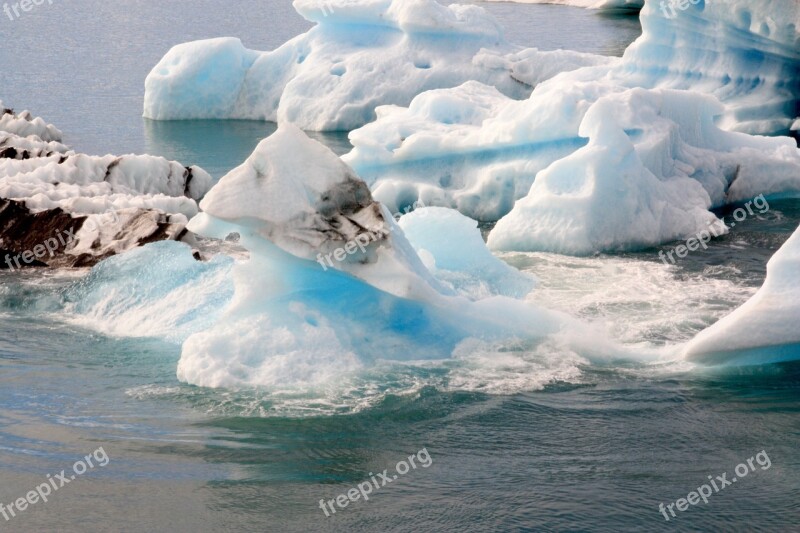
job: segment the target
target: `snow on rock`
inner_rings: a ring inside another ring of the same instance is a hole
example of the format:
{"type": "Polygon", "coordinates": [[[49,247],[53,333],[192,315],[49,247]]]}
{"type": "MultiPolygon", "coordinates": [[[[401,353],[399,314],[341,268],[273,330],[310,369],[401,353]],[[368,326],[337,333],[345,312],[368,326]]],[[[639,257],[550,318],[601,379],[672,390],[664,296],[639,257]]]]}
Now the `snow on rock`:
{"type": "Polygon", "coordinates": [[[732,313],[701,333],[686,346],[685,355],[689,361],[710,365],[732,365],[767,364],[800,359],[800,331],[797,327],[800,316],[800,239],[799,228],[770,261],[767,268],[767,277],[761,289],[747,302],[732,313]]]}
{"type": "Polygon", "coordinates": [[[294,5],[300,14],[318,25],[272,52],[258,52],[245,48],[237,38],[223,38],[180,44],[169,51],[147,77],[144,116],[154,119],[238,118],[290,122],[306,130],[351,130],[373,120],[375,107],[388,104],[408,105],[414,96],[427,90],[456,86],[473,79],[494,86],[512,99],[529,96],[532,84],[555,72],[606,61],[596,56],[563,51],[553,52],[524,51],[505,42],[499,24],[479,6],[454,4],[446,8],[434,0],[296,0],[294,5]]]}
{"type": "Polygon", "coordinates": [[[186,233],[185,228],[189,218],[198,213],[197,201],[210,189],[212,178],[199,167],[188,167],[154,156],[91,156],[75,153],[59,142],[62,134],[39,118],[33,119],[27,114],[16,116],[6,112],[0,124],[14,131],[0,131],[0,217],[3,221],[0,246],[8,255],[0,268],[18,268],[35,265],[66,267],[91,265],[106,257],[154,240],[182,238],[186,233]],[[47,253],[41,252],[47,243],[47,253]]]}
{"type": "MultiPolygon", "coordinates": [[[[235,232],[251,256],[233,266],[234,297],[215,325],[196,332],[184,341],[178,369],[178,379],[200,386],[219,387],[260,386],[264,387],[321,386],[358,370],[377,360],[441,359],[450,357],[464,342],[479,335],[486,342],[514,339],[536,340],[571,326],[571,320],[519,300],[493,295],[475,302],[458,295],[433,277],[388,211],[373,201],[365,184],[335,154],[287,123],[261,144],[244,164],[222,179],[201,203],[204,212],[190,222],[189,229],[205,237],[223,238],[235,232]],[[366,234],[373,239],[362,250],[350,245],[366,234]],[[321,255],[347,249],[333,258],[345,258],[328,263],[321,255]]],[[[511,274],[489,256],[472,224],[436,211],[430,221],[444,226],[426,233],[416,215],[404,223],[444,268],[463,269],[467,276],[481,272],[510,280],[511,274]],[[478,255],[474,258],[462,257],[442,244],[440,232],[451,229],[468,238],[466,244],[478,255]]]]}

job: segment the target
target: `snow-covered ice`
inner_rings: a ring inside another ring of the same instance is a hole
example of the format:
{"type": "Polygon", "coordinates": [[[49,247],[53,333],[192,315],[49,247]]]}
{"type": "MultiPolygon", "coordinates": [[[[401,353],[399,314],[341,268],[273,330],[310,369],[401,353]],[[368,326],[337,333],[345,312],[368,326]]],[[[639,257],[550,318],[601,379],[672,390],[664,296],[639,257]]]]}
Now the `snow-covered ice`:
{"type": "Polygon", "coordinates": [[[0,131],[23,137],[35,136],[42,141],[47,142],[55,141],[59,143],[62,139],[62,132],[52,125],[47,123],[40,117],[34,117],[29,111],[25,111],[15,114],[13,110],[4,106],[2,100],[0,100],[0,131]]]}
{"type": "Polygon", "coordinates": [[[800,359],[800,331],[797,326],[800,321],[800,230],[799,228],[768,263],[766,280],[760,290],[748,301],[732,313],[701,333],[686,346],[685,355],[691,361],[712,365],[730,365],[763,364],[800,359]]]}
{"type": "Polygon", "coordinates": [[[523,275],[510,272],[489,255],[473,224],[440,212],[431,213],[432,230],[426,232],[419,227],[424,211],[403,222],[416,238],[412,245],[386,208],[378,209],[364,183],[333,153],[291,125],[285,125],[260,144],[249,160],[220,181],[200,204],[204,212],[190,222],[189,229],[203,236],[222,239],[235,232],[251,257],[233,266],[235,295],[216,325],[193,334],[184,342],[178,370],[178,378],[200,386],[274,386],[294,382],[317,386],[378,359],[448,359],[463,342],[476,337],[488,342],[514,338],[537,339],[577,326],[567,317],[512,298],[488,294],[476,301],[452,293],[467,286],[452,282],[453,276],[438,282],[414,249],[425,249],[429,267],[437,260],[455,275],[461,270],[466,278],[481,272],[494,277],[502,292],[525,292],[523,275]],[[332,262],[333,269],[316,260],[319,253],[347,246],[365,231],[375,231],[375,225],[384,225],[383,238],[371,241],[368,249],[354,253],[349,260],[332,262]],[[464,244],[478,253],[474,260],[454,252],[442,238],[450,225],[470,239],[464,244]]]}
{"type": "Polygon", "coordinates": [[[16,115],[7,109],[0,119],[0,199],[15,201],[3,214],[6,219],[5,235],[0,236],[0,246],[12,255],[26,251],[29,245],[41,243],[53,237],[53,228],[42,220],[48,218],[62,230],[75,229],[75,238],[66,246],[60,244],[58,257],[50,256],[52,266],[86,265],[152,240],[178,238],[182,236],[189,219],[198,213],[198,202],[211,187],[212,177],[199,167],[186,167],[159,157],[145,155],[107,156],[92,156],[76,153],[60,142],[61,132],[41,119],[26,112],[16,115]],[[35,228],[41,228],[46,234],[35,235],[35,228]],[[16,232],[31,224],[28,231],[16,232]]]}
{"type": "Polygon", "coordinates": [[[527,51],[506,42],[497,21],[478,6],[453,4],[447,8],[433,0],[294,0],[296,10],[317,26],[273,51],[261,52],[247,49],[238,38],[221,38],[181,44],[169,51],[147,77],[144,116],[154,119],[238,118],[290,122],[306,130],[351,130],[373,120],[376,106],[388,104],[408,105],[414,96],[427,90],[456,86],[473,79],[495,87],[511,98],[528,97],[533,83],[560,71],[605,61],[597,56],[566,51],[549,52],[527,51]]]}
{"type": "Polygon", "coordinates": [[[540,83],[527,101],[514,101],[477,82],[421,94],[407,107],[381,107],[376,121],[350,134],[355,149],[343,158],[369,182],[377,199],[396,210],[417,202],[455,208],[471,218],[484,221],[501,220],[488,241],[496,250],[545,250],[576,254],[641,248],[694,235],[715,222],[710,209],[764,195],[796,195],[800,189],[800,153],[791,139],[737,136],[732,131],[785,133],[796,118],[796,47],[788,46],[799,37],[783,24],[773,31],[768,20],[796,20],[797,5],[779,0],[757,18],[764,24],[753,25],[741,1],[723,0],[704,10],[695,5],[673,18],[665,17],[650,3],[642,11],[644,34],[618,61],[563,73],[540,83]],[[727,9],[740,16],[718,15],[727,9]]]}

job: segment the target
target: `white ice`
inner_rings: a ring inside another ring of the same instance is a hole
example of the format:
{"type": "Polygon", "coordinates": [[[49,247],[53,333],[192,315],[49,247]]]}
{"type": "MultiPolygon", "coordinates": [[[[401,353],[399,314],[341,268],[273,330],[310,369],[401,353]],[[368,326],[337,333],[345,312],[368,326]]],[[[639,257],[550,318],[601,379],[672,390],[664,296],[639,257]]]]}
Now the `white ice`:
{"type": "Polygon", "coordinates": [[[792,24],[775,20],[797,20],[797,4],[781,0],[753,16],[740,0],[722,0],[704,8],[692,4],[673,18],[666,17],[651,3],[642,10],[643,35],[618,62],[570,71],[540,83],[527,101],[514,101],[477,82],[421,94],[407,107],[379,107],[376,121],[350,134],[355,149],[343,158],[370,183],[376,198],[394,210],[417,202],[455,208],[471,218],[484,221],[501,220],[488,241],[495,250],[541,250],[575,254],[638,249],[677,239],[685,239],[719,225],[710,209],[764,195],[787,196],[800,192],[800,153],[791,139],[754,137],[731,132],[788,132],[796,113],[797,54],[792,24]]]}
{"type": "Polygon", "coordinates": [[[419,228],[424,211],[397,225],[388,210],[373,203],[365,184],[333,153],[292,126],[286,125],[260,144],[247,162],[222,179],[200,204],[204,212],[189,223],[191,231],[217,239],[236,233],[250,253],[249,259],[233,266],[234,297],[216,325],[191,335],[184,343],[177,376],[186,382],[209,387],[286,386],[294,382],[316,387],[382,359],[395,360],[446,359],[471,339],[487,343],[519,339],[536,342],[559,332],[578,331],[579,325],[564,315],[487,291],[481,295],[460,282],[482,273],[498,292],[525,293],[532,280],[501,265],[487,252],[474,223],[435,210],[431,215],[432,229],[419,228]],[[474,253],[474,258],[454,252],[444,239],[450,227],[474,253]],[[428,269],[437,261],[446,268],[465,273],[461,280],[446,275],[439,282],[428,269]],[[320,262],[318,255],[342,248],[351,250],[344,261],[320,262]],[[380,231],[364,251],[348,246],[362,234],[380,231]],[[407,239],[401,225],[409,227],[414,244],[407,239]],[[467,292],[476,302],[453,292],[467,292]],[[421,260],[414,249],[425,250],[421,260]]]}
{"type": "Polygon", "coordinates": [[[684,353],[688,360],[709,365],[725,365],[764,364],[800,359],[800,331],[798,327],[800,320],[800,230],[799,228],[768,263],[767,277],[761,289],[746,303],[700,334],[687,345],[684,353]]]}
{"type": "Polygon", "coordinates": [[[199,167],[185,167],[178,163],[150,155],[94,156],[76,153],[60,143],[61,133],[42,119],[32,117],[27,111],[17,116],[7,111],[0,119],[0,198],[21,201],[32,214],[59,209],[75,217],[84,216],[88,218],[76,234],[75,240],[65,252],[72,255],[89,254],[99,256],[121,252],[137,245],[139,240],[156,233],[160,226],[168,228],[169,238],[176,238],[181,235],[189,219],[198,213],[198,202],[211,187],[212,177],[199,167]]]}
{"type": "Polygon", "coordinates": [[[604,61],[591,55],[565,51],[551,52],[527,51],[507,43],[496,20],[478,6],[456,4],[446,7],[432,0],[295,0],[294,6],[303,17],[317,24],[308,32],[293,39],[272,52],[249,51],[237,38],[220,38],[177,45],[153,68],[146,81],[144,116],[154,119],[238,118],[290,122],[306,130],[351,130],[373,120],[376,106],[388,104],[406,105],[419,93],[436,88],[453,87],[473,79],[495,87],[513,99],[529,96],[533,83],[552,73],[604,61]]]}
{"type": "Polygon", "coordinates": [[[427,268],[436,278],[459,294],[476,300],[495,295],[503,295],[521,299],[532,291],[536,284],[535,278],[512,267],[492,254],[486,246],[477,222],[462,215],[457,210],[435,207],[423,207],[401,217],[398,224],[427,268]]]}

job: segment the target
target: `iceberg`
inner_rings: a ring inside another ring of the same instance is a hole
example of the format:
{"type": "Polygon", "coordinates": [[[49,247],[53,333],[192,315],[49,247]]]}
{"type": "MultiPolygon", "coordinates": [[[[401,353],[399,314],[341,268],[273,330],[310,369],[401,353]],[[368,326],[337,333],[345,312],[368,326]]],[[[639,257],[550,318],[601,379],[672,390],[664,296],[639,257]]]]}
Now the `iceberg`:
{"type": "Polygon", "coordinates": [[[709,365],[744,365],[767,364],[800,359],[800,332],[797,327],[800,316],[800,281],[797,276],[800,271],[800,230],[799,228],[768,263],[767,277],[762,287],[750,300],[730,314],[699,334],[685,347],[684,354],[689,361],[709,365]]]}
{"type": "Polygon", "coordinates": [[[488,243],[493,250],[526,251],[548,251],[572,255],[587,255],[600,251],[622,251],[643,249],[697,235],[717,236],[728,232],[723,222],[709,210],[725,205],[741,203],[763,195],[787,196],[800,194],[800,154],[793,139],[757,137],[721,130],[715,126],[713,118],[723,108],[714,98],[685,91],[633,89],[601,98],[590,107],[581,124],[580,133],[589,139],[588,144],[539,173],[528,195],[517,202],[511,212],[499,221],[489,236],[488,243]]]}
{"type": "Polygon", "coordinates": [[[53,126],[26,111],[17,115],[6,108],[0,120],[0,218],[3,230],[0,236],[1,255],[5,258],[0,267],[16,269],[34,265],[59,267],[90,266],[105,258],[142,244],[164,239],[180,239],[187,235],[185,228],[189,219],[198,213],[198,202],[211,187],[212,177],[199,167],[187,167],[163,158],[143,155],[93,156],[76,153],[60,142],[63,134],[53,126]]]}
{"type": "Polygon", "coordinates": [[[474,223],[436,211],[430,215],[433,230],[422,229],[424,210],[398,225],[388,209],[374,202],[365,183],[330,150],[287,123],[259,145],[247,161],[222,179],[200,203],[203,212],[191,221],[188,229],[204,237],[222,239],[236,233],[250,257],[233,265],[234,297],[214,325],[191,335],[184,341],[177,374],[181,380],[207,387],[286,386],[294,382],[316,387],[380,360],[445,359],[469,341],[494,342],[512,339],[537,340],[570,328],[571,319],[512,298],[487,294],[475,301],[459,294],[468,284],[459,284],[449,275],[437,280],[414,249],[423,249],[444,268],[463,269],[465,278],[481,272],[495,276],[503,293],[512,285],[520,294],[531,284],[529,279],[502,285],[514,276],[491,259],[474,223]],[[474,259],[454,251],[443,238],[448,227],[456,228],[470,250],[480,250],[474,259]],[[414,245],[405,236],[403,225],[416,237],[414,245]]]}
{"type": "Polygon", "coordinates": [[[396,210],[417,203],[454,208],[477,221],[500,221],[488,238],[493,250],[548,251],[575,254],[638,249],[692,236],[721,224],[710,210],[759,196],[794,196],[800,191],[800,154],[793,139],[753,137],[743,133],[787,133],[796,117],[797,35],[791,24],[772,29],[769,20],[796,20],[797,4],[780,0],[759,14],[758,24],[748,21],[744,2],[724,0],[706,8],[693,4],[673,18],[665,17],[654,3],[647,3],[641,14],[644,32],[620,60],[561,73],[537,85],[528,100],[515,101],[477,82],[421,94],[407,107],[387,106],[377,109],[378,120],[351,133],[352,151],[343,158],[369,182],[377,200],[396,210]]]}
{"type": "Polygon", "coordinates": [[[408,105],[414,96],[428,90],[459,85],[472,79],[493,86],[511,98],[527,98],[539,71],[555,72],[604,61],[596,56],[565,51],[551,52],[527,51],[506,43],[498,23],[479,6],[454,4],[446,8],[434,0],[295,0],[294,9],[317,26],[273,51],[259,52],[245,48],[238,38],[222,38],[186,43],[173,47],[148,75],[145,84],[144,116],[155,120],[236,118],[288,122],[308,131],[351,130],[373,120],[376,106],[388,104],[408,105]]]}
{"type": "Polygon", "coordinates": [[[800,32],[800,4],[794,0],[773,0],[769,2],[754,2],[750,0],[693,0],[687,3],[666,0],[662,2],[648,2],[640,15],[644,35],[627,49],[618,75],[628,86],[659,87],[694,91],[713,95],[726,105],[718,124],[724,129],[762,135],[788,135],[798,115],[800,78],[800,32]]]}
{"type": "MultiPolygon", "coordinates": [[[[378,108],[376,121],[350,133],[350,140],[355,148],[343,157],[370,185],[376,198],[392,210],[401,211],[414,204],[455,208],[468,217],[484,222],[496,221],[512,209],[515,201],[527,195],[537,173],[553,162],[566,156],[586,142],[575,134],[588,97],[574,87],[568,88],[546,82],[538,86],[530,100],[520,102],[506,98],[495,89],[476,82],[468,82],[459,87],[426,92],[415,98],[409,107],[385,106],[378,108]],[[536,98],[549,87],[553,98],[536,98]]],[[[604,72],[610,67],[595,67],[604,72]]]]}
{"type": "Polygon", "coordinates": [[[425,268],[408,243],[398,235],[394,218],[384,207],[374,201],[366,184],[327,147],[309,138],[299,128],[285,124],[260,144],[246,161],[221,179],[200,204],[203,211],[191,221],[190,229],[203,236],[222,239],[233,233],[258,236],[258,242],[269,242],[295,257],[316,262],[319,268],[345,271],[399,297],[424,297],[444,290],[425,268]]]}

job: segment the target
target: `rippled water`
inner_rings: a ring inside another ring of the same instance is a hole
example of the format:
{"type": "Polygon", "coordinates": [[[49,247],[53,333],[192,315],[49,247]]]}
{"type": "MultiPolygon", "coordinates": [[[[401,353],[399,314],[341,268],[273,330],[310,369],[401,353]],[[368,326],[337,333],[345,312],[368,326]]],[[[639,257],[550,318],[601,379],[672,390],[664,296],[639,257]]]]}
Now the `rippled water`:
{"type": "MultiPolygon", "coordinates": [[[[448,361],[409,365],[383,363],[328,389],[304,392],[207,390],[179,383],[174,375],[181,347],[155,340],[109,338],[61,321],[61,295],[82,273],[0,274],[0,502],[8,504],[102,445],[111,462],[94,469],[8,523],[0,517],[0,529],[26,532],[59,531],[796,531],[800,483],[800,366],[793,364],[706,371],[673,359],[673,348],[746,300],[763,282],[766,262],[800,222],[800,203],[783,201],[672,268],[663,266],[656,251],[575,259],[542,254],[508,254],[506,261],[536,274],[542,283],[530,299],[582,318],[630,346],[661,346],[640,361],[593,362],[553,345],[488,347],[448,361]],[[428,449],[434,464],[413,471],[327,519],[318,500],[331,499],[423,448],[428,449]],[[657,508],[685,496],[711,477],[730,471],[764,449],[773,466],[757,471],[667,523],[657,508]]],[[[272,125],[246,121],[155,123],[140,119],[142,83],[147,71],[173,43],[198,38],[235,34],[254,48],[273,48],[306,27],[285,2],[241,1],[222,9],[213,1],[56,3],[12,23],[0,19],[2,97],[10,106],[31,108],[62,128],[75,148],[90,152],[149,152],[203,165],[218,176],[244,159],[272,125]]],[[[501,4],[487,5],[510,29],[511,40],[522,44],[616,53],[638,32],[635,21],[600,17],[579,9],[501,4]]],[[[341,152],[346,148],[346,136],[320,137],[341,152]]]]}
{"type": "MultiPolygon", "coordinates": [[[[183,384],[174,378],[180,347],[158,341],[111,339],[46,318],[59,311],[59,288],[68,287],[77,276],[27,274],[23,279],[3,277],[3,314],[0,323],[0,476],[0,501],[8,502],[101,445],[112,462],[63,489],[53,501],[11,523],[11,531],[42,531],[57,521],[62,531],[374,531],[376,527],[390,531],[789,531],[797,516],[800,420],[800,364],[721,370],[702,370],[683,363],[588,362],[580,356],[545,347],[514,346],[444,362],[418,365],[382,364],[345,383],[308,393],[207,390],[183,384]],[[327,519],[318,506],[319,498],[331,499],[425,447],[434,459],[430,468],[414,470],[377,493],[369,502],[359,502],[327,519]],[[764,449],[773,463],[667,523],[658,512],[658,503],[670,503],[764,449]]],[[[516,254],[505,258],[539,276],[541,284],[532,299],[607,326],[629,344],[645,340],[675,345],[743,301],[764,279],[764,262],[800,221],[800,206],[795,202],[774,202],[768,214],[740,225],[736,231],[673,269],[663,268],[656,251],[581,259],[556,258],[547,254],[516,254]]]]}

